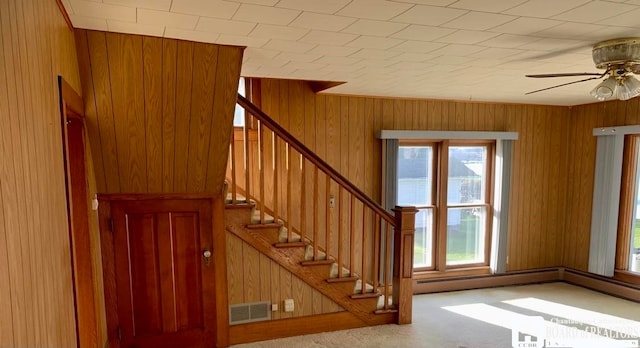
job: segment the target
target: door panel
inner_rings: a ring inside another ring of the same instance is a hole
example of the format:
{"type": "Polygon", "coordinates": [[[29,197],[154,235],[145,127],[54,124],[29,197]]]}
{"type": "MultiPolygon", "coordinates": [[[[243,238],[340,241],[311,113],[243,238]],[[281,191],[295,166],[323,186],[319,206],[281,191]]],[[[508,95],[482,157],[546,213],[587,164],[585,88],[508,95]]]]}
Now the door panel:
{"type": "Polygon", "coordinates": [[[118,312],[122,338],[121,347],[210,347],[215,345],[215,299],[214,268],[212,262],[207,263],[202,251],[212,250],[212,208],[209,200],[147,200],[143,201],[112,201],[112,216],[114,223],[115,265],[118,312]]]}

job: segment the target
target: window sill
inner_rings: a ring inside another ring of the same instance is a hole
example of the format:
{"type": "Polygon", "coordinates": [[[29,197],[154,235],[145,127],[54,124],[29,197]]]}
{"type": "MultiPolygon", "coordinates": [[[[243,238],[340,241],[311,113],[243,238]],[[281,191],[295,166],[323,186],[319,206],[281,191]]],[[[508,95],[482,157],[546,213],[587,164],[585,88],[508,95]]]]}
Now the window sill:
{"type": "Polygon", "coordinates": [[[445,278],[466,276],[485,275],[490,275],[491,273],[490,267],[486,266],[480,266],[478,267],[460,268],[445,270],[447,271],[414,271],[412,279],[417,280],[426,279],[430,279],[445,278]]]}

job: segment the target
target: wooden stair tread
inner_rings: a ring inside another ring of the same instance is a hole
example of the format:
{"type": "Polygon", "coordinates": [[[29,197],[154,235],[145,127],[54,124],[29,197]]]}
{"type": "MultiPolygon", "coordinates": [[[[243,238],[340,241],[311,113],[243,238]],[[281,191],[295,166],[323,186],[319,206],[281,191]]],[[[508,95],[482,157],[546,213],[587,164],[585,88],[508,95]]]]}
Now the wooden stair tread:
{"type": "Polygon", "coordinates": [[[354,276],[352,277],[348,277],[330,278],[326,279],[326,282],[331,283],[350,282],[354,282],[360,279],[359,278],[354,276]]]}
{"type": "Polygon", "coordinates": [[[250,209],[253,207],[252,204],[248,203],[227,203],[225,206],[226,209],[250,209]]]}
{"type": "Polygon", "coordinates": [[[279,248],[290,248],[305,247],[309,244],[307,242],[299,241],[297,242],[286,242],[276,243],[275,242],[274,247],[279,248]]]}
{"type": "Polygon", "coordinates": [[[397,313],[398,311],[398,310],[394,308],[389,308],[387,309],[379,309],[374,311],[374,314],[380,314],[397,313]]]}
{"type": "Polygon", "coordinates": [[[308,266],[325,265],[330,265],[334,263],[335,263],[335,261],[330,259],[326,260],[314,260],[302,261],[300,264],[304,266],[308,266]]]}
{"type": "Polygon", "coordinates": [[[376,292],[369,292],[352,294],[350,297],[353,299],[361,299],[376,298],[381,296],[382,294],[378,291],[376,292]]]}
{"type": "Polygon", "coordinates": [[[265,223],[259,224],[261,223],[255,224],[248,224],[244,226],[248,229],[260,229],[275,228],[279,228],[283,225],[280,223],[275,222],[271,222],[269,223],[265,223]]]}

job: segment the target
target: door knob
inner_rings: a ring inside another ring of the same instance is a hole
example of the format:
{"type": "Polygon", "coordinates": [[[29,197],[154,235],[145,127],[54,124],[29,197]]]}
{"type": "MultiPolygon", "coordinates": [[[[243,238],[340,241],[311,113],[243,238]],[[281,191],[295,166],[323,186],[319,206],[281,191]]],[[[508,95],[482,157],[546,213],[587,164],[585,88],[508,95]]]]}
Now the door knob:
{"type": "Polygon", "coordinates": [[[205,266],[209,266],[210,264],[210,259],[212,255],[212,252],[209,250],[205,250],[203,251],[203,255],[205,262],[205,266]]]}

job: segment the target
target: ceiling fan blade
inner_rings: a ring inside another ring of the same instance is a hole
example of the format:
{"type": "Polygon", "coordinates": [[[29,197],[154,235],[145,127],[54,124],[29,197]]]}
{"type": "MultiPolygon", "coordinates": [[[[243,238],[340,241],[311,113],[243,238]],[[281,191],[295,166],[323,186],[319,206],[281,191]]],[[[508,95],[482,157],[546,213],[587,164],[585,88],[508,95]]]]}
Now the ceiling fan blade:
{"type": "Polygon", "coordinates": [[[543,91],[560,87],[573,84],[587,81],[601,78],[599,77],[591,77],[589,78],[588,78],[576,81],[566,83],[557,85],[550,87],[545,88],[536,90],[529,92],[525,93],[525,95],[527,95],[543,91]]]}
{"type": "Polygon", "coordinates": [[[598,76],[602,77],[607,73],[589,73],[586,72],[582,73],[562,73],[540,74],[535,74],[525,75],[526,77],[535,78],[543,78],[562,77],[583,76],[598,76]]]}

